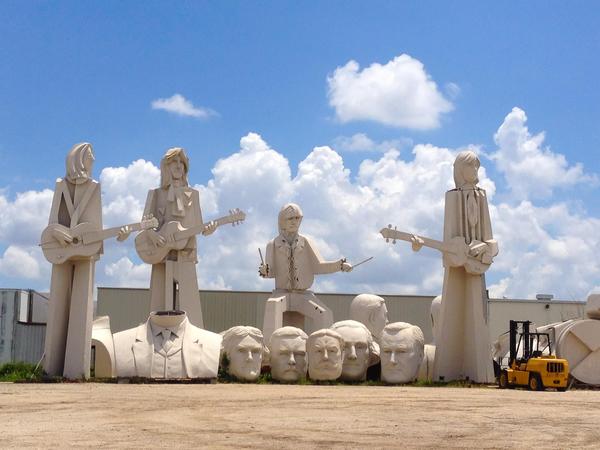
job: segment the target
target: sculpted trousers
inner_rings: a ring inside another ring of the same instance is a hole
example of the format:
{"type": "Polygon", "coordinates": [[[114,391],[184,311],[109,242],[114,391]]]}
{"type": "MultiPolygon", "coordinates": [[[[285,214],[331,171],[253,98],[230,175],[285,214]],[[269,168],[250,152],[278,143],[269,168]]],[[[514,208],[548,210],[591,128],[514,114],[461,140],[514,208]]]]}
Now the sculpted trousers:
{"type": "Polygon", "coordinates": [[[168,260],[164,263],[156,264],[152,265],[151,282],[151,311],[157,311],[179,309],[185,311],[190,322],[197,327],[203,328],[203,319],[196,270],[196,263],[185,261],[174,261],[168,260]],[[173,298],[174,293],[173,286],[174,282],[178,282],[178,299],[173,298]]]}
{"type": "Polygon", "coordinates": [[[93,311],[93,290],[95,261],[86,260],[53,265],[52,271],[51,286],[45,342],[44,370],[50,375],[74,379],[83,377],[88,378],[90,374],[91,338],[93,311]]]}
{"type": "Polygon", "coordinates": [[[271,335],[275,330],[284,326],[283,320],[284,312],[289,311],[295,311],[313,320],[314,331],[324,328],[329,328],[333,323],[333,314],[331,310],[315,296],[313,292],[308,290],[297,292],[292,292],[284,290],[274,290],[272,296],[266,301],[263,325],[263,334],[265,342],[269,341],[271,335]]]}
{"type": "Polygon", "coordinates": [[[433,381],[439,381],[441,376],[446,381],[468,379],[475,382],[484,383],[494,381],[493,366],[489,332],[484,311],[484,282],[483,275],[474,275],[466,273],[463,267],[450,267],[445,269],[444,283],[439,322],[439,340],[436,344],[435,357],[433,371],[433,381]]]}

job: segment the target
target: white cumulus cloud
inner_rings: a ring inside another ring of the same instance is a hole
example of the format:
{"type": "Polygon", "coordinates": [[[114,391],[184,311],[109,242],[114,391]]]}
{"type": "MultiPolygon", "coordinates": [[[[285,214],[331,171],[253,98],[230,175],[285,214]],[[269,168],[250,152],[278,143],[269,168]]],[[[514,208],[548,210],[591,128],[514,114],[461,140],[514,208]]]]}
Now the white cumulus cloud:
{"type": "Polygon", "coordinates": [[[333,146],[336,151],[347,152],[385,152],[393,149],[400,150],[413,144],[412,138],[404,138],[389,140],[385,140],[381,142],[376,142],[364,133],[357,133],[351,136],[339,136],[333,140],[333,146]]]}
{"type": "Polygon", "coordinates": [[[159,98],[151,102],[152,109],[159,110],[163,110],[177,115],[184,116],[193,117],[201,119],[206,119],[219,114],[210,108],[194,106],[191,102],[180,94],[177,93],[168,98],[159,98]]]}
{"type": "Polygon", "coordinates": [[[552,152],[549,147],[544,146],[545,133],[531,134],[526,124],[527,120],[526,112],[516,106],[505,118],[493,137],[499,149],[490,156],[495,160],[497,168],[505,176],[509,188],[516,198],[537,198],[550,196],[556,188],[570,187],[580,183],[597,183],[597,177],[586,174],[581,164],[570,165],[563,154],[552,152]]]}
{"type": "MultiPolygon", "coordinates": [[[[418,60],[406,54],[401,54],[385,64],[374,63],[361,70],[358,62],[351,60],[343,66],[337,67],[333,74],[327,78],[329,105],[335,109],[336,117],[342,122],[361,120],[373,121],[396,127],[425,130],[439,127],[441,115],[454,109],[452,103],[443,96],[422,63],[418,60]]],[[[453,92],[457,92],[458,85],[454,85],[453,92]]]]}

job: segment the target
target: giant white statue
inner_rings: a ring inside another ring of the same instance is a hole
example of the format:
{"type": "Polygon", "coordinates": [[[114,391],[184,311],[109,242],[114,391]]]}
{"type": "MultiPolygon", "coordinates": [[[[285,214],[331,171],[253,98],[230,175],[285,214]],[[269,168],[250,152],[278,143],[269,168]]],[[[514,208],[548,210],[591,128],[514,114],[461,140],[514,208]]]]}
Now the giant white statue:
{"type": "Polygon", "coordinates": [[[136,237],[136,248],[140,257],[147,262],[153,257],[150,289],[152,311],[181,309],[187,312],[189,320],[197,326],[204,327],[196,272],[197,254],[197,244],[195,234],[210,235],[216,230],[215,222],[203,223],[198,191],[190,187],[188,182],[189,160],[183,148],[170,148],[164,155],[160,164],[161,174],[160,187],[149,191],[144,211],[145,216],[151,214],[158,219],[160,231],[147,230],[136,237]],[[198,229],[196,233],[190,236],[179,237],[180,228],[190,229],[194,228],[198,229]],[[180,304],[176,304],[175,294],[178,290],[180,304]]]}
{"type": "Polygon", "coordinates": [[[345,320],[333,324],[331,329],[337,332],[343,338],[344,344],[344,355],[342,371],[340,378],[345,381],[362,381],[366,380],[368,367],[379,361],[379,350],[374,341],[371,333],[365,325],[355,320],[345,320]]]}
{"type": "Polygon", "coordinates": [[[117,377],[126,378],[137,377],[157,379],[211,379],[217,377],[222,340],[222,336],[199,328],[191,324],[185,312],[169,310],[152,312],[147,321],[137,327],[113,334],[116,364],[115,368],[117,377]]]}
{"type": "Polygon", "coordinates": [[[274,380],[285,382],[296,382],[305,378],[307,373],[307,367],[306,344],[308,337],[304,331],[296,327],[287,326],[275,330],[272,334],[268,345],[270,356],[271,375],[274,380]]]}
{"type": "Polygon", "coordinates": [[[350,319],[356,321],[360,322],[368,328],[376,342],[379,342],[380,335],[388,321],[388,311],[385,303],[385,299],[379,296],[371,294],[358,294],[352,301],[350,307],[350,319]]]}
{"type": "Polygon", "coordinates": [[[189,160],[183,148],[170,148],[164,155],[160,164],[161,174],[160,187],[149,191],[145,206],[144,217],[152,216],[158,220],[159,232],[152,229],[145,230],[136,237],[135,241],[137,253],[143,261],[152,265],[150,289],[151,293],[151,310],[185,310],[190,321],[196,326],[203,327],[203,320],[196,272],[197,256],[197,246],[196,235],[201,234],[205,236],[212,234],[218,226],[228,223],[237,223],[245,219],[245,214],[237,209],[229,215],[207,223],[203,222],[198,191],[190,187],[188,182],[189,160]]]}
{"type": "Polygon", "coordinates": [[[436,331],[440,328],[438,327],[440,308],[441,310],[441,296],[436,296],[432,301],[430,308],[430,316],[433,338],[433,342],[430,344],[425,344],[423,360],[419,369],[418,380],[423,381],[433,381],[433,368],[435,356],[437,338],[436,337],[436,331]]]}
{"type": "Polygon", "coordinates": [[[93,310],[93,292],[95,263],[103,252],[103,239],[116,236],[123,241],[131,232],[127,227],[102,230],[101,185],[92,179],[94,156],[91,143],[80,143],[73,146],[66,158],[66,176],[57,180],[50,213],[49,222],[41,237],[41,246],[45,256],[52,265],[48,318],[45,338],[44,369],[49,375],[66,377],[72,379],[89,377],[93,310]]]}
{"type": "Polygon", "coordinates": [[[261,330],[250,326],[235,326],[222,333],[223,339],[222,346],[223,354],[227,356],[228,362],[227,370],[229,374],[242,381],[255,381],[259,378],[264,355],[267,350],[263,342],[263,336],[261,330]]]}
{"type": "Polygon", "coordinates": [[[433,374],[434,380],[450,381],[460,379],[468,379],[475,382],[493,382],[494,375],[487,321],[487,303],[484,273],[489,268],[498,252],[498,245],[493,237],[486,192],[477,186],[480,162],[474,151],[463,151],[458,154],[454,163],[454,179],[456,188],[447,192],[445,197],[444,240],[439,241],[402,232],[389,228],[380,231],[386,239],[400,239],[412,242],[413,250],[418,251],[423,245],[437,249],[443,253],[444,277],[440,315],[433,374]]]}
{"type": "Polygon", "coordinates": [[[421,329],[417,326],[402,322],[397,322],[386,325],[382,333],[380,344],[381,372],[381,380],[390,384],[408,383],[414,381],[417,377],[424,355],[424,337],[421,329]]]}
{"type": "Polygon", "coordinates": [[[309,336],[307,341],[308,359],[308,371],[310,379],[317,381],[329,381],[338,379],[342,375],[344,355],[344,341],[341,335],[336,331],[329,329],[322,329],[316,331],[309,336]]]}
{"type": "Polygon", "coordinates": [[[278,217],[279,235],[267,244],[266,255],[266,261],[262,262],[259,268],[259,276],[267,278],[275,278],[275,289],[266,303],[264,316],[263,333],[265,340],[269,339],[274,330],[288,324],[284,323],[284,312],[297,312],[303,317],[307,317],[313,320],[313,328],[317,329],[330,327],[333,322],[333,316],[331,311],[325,304],[320,301],[310,289],[313,283],[315,275],[332,273],[340,271],[349,272],[353,267],[342,258],[335,261],[324,261],[320,254],[312,241],[298,232],[303,216],[301,209],[298,205],[290,203],[283,206],[278,217]]]}

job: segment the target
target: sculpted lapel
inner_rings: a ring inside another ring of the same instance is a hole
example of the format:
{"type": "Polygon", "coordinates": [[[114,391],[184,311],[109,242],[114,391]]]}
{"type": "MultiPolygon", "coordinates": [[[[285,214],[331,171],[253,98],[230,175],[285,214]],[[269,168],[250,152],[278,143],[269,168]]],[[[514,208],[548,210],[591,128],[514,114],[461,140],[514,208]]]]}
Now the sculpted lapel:
{"type": "Polygon", "coordinates": [[[137,376],[150,378],[151,374],[154,349],[152,331],[151,327],[148,322],[147,322],[137,327],[135,340],[132,347],[135,365],[135,371],[137,376]]]}

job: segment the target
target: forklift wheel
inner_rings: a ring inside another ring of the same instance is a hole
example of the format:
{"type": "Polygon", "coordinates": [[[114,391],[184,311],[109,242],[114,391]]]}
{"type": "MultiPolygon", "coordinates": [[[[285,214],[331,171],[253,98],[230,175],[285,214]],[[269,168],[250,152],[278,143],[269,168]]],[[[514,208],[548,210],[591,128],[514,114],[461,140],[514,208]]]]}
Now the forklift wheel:
{"type": "Polygon", "coordinates": [[[528,386],[530,390],[536,391],[540,391],[544,389],[544,387],[541,380],[540,375],[536,373],[531,373],[530,375],[529,382],[528,386]]]}
{"type": "Polygon", "coordinates": [[[498,384],[500,389],[505,389],[509,387],[508,382],[508,375],[506,370],[502,370],[499,377],[498,384]]]}

